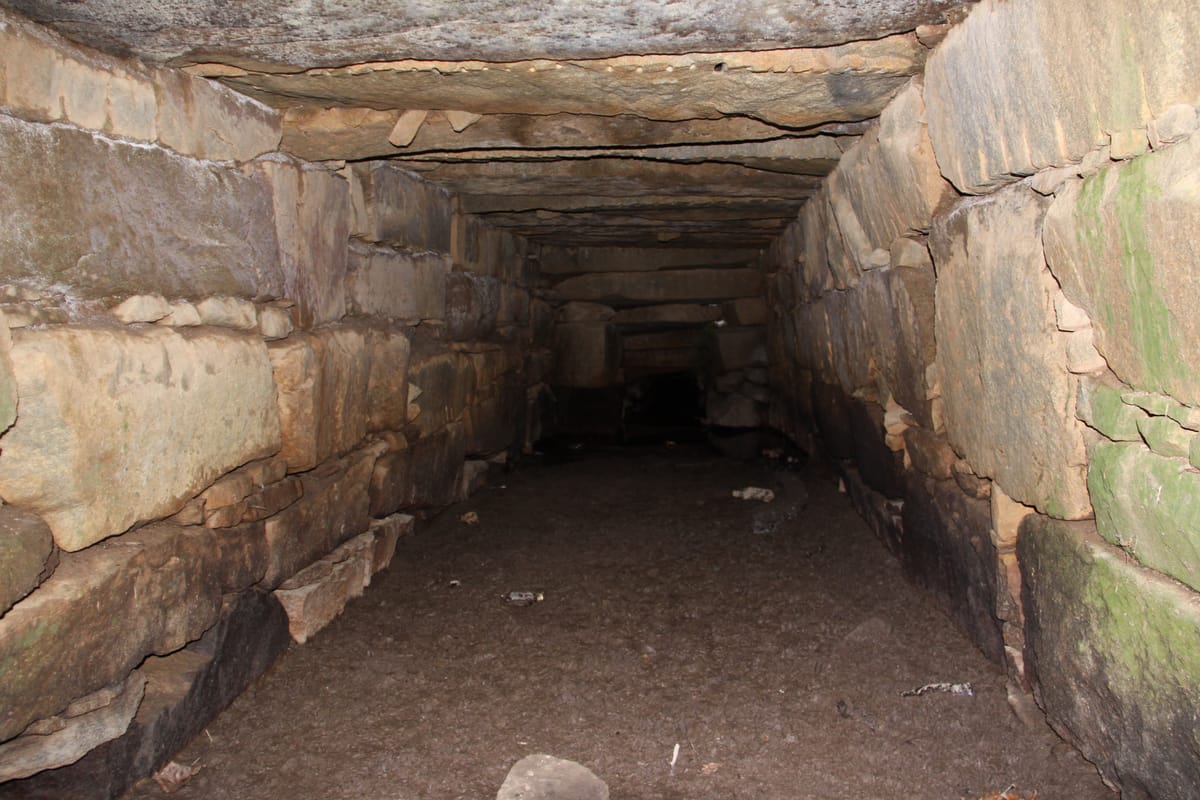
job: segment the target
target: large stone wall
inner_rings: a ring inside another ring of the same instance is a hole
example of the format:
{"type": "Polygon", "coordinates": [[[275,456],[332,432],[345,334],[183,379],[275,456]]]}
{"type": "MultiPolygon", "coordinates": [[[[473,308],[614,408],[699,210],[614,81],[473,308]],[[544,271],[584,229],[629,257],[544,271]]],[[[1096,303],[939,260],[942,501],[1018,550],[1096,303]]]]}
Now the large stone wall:
{"type": "Polygon", "coordinates": [[[202,79],[88,52],[0,11],[0,250],[0,499],[0,796],[114,796],[154,770],[294,640],[313,636],[382,569],[421,509],[448,504],[476,487],[489,461],[499,463],[528,444],[525,431],[538,428],[540,387],[552,363],[551,328],[532,309],[530,247],[456,211],[453,197],[387,165],[308,164],[277,152],[281,126],[276,112],[202,79]]]}
{"type": "Polygon", "coordinates": [[[1200,28],[1200,12],[1189,5],[1144,2],[1133,16],[1125,3],[1097,2],[1082,8],[1049,0],[982,0],[931,54],[925,78],[903,89],[875,127],[853,147],[765,258],[773,391],[771,421],[803,442],[813,436],[842,465],[847,492],[915,580],[928,587],[985,652],[1007,667],[1013,710],[1028,719],[1035,699],[1049,722],[1095,763],[1106,780],[1132,797],[1185,798],[1200,784],[1194,710],[1200,703],[1200,622],[1200,350],[1194,310],[1200,307],[1200,264],[1194,244],[1200,174],[1196,49],[1186,44],[1200,28]]]}

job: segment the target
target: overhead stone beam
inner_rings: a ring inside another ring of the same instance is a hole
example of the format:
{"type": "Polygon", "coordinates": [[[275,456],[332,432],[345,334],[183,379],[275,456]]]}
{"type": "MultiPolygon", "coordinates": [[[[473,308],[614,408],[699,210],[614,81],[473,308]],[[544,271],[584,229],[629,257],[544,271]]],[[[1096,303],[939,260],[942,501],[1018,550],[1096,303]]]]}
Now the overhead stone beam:
{"type": "Polygon", "coordinates": [[[815,189],[811,188],[788,197],[782,197],[771,194],[747,197],[736,197],[693,195],[682,196],[656,193],[637,196],[600,197],[582,192],[574,194],[561,194],[552,196],[528,194],[458,194],[460,209],[466,213],[485,215],[495,213],[526,211],[566,212],[601,211],[611,209],[637,210],[671,208],[684,220],[697,210],[712,209],[736,210],[763,206],[797,208],[809,197],[815,194],[815,189]]]}
{"type": "Polygon", "coordinates": [[[837,122],[797,131],[742,117],[672,121],[650,120],[630,114],[603,116],[584,114],[562,114],[540,115],[503,114],[485,115],[460,131],[450,121],[455,112],[431,111],[408,147],[396,147],[387,140],[403,110],[377,110],[369,108],[327,107],[306,105],[289,107],[284,113],[282,149],[306,160],[354,160],[412,154],[499,150],[548,150],[595,148],[639,148],[674,145],[702,145],[766,141],[789,135],[851,137],[863,134],[870,122],[837,122]]]}
{"type": "Polygon", "coordinates": [[[532,60],[503,63],[479,61],[400,61],[374,62],[280,74],[234,70],[196,65],[191,71],[218,77],[230,86],[280,108],[306,101],[384,109],[464,110],[480,114],[632,114],[654,120],[716,119],[725,116],[744,116],[781,126],[808,127],[831,122],[860,120],[876,116],[902,84],[921,70],[928,51],[912,33],[830,47],[763,51],[636,56],[582,60],[532,60]]]}

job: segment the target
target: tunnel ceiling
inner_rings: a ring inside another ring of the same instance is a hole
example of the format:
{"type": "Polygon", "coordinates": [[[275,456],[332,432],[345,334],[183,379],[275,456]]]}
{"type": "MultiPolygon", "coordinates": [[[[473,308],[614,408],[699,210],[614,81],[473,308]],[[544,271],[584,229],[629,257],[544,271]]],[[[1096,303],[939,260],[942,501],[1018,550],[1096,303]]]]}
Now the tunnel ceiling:
{"type": "Polygon", "coordinates": [[[458,194],[464,209],[535,240],[550,244],[762,248],[782,230],[840,156],[906,81],[922,70],[927,48],[962,11],[963,0],[634,0],[497,3],[415,0],[273,2],[204,0],[0,0],[7,5],[83,44],[212,77],[285,112],[283,148],[307,160],[391,159],[458,194]]]}

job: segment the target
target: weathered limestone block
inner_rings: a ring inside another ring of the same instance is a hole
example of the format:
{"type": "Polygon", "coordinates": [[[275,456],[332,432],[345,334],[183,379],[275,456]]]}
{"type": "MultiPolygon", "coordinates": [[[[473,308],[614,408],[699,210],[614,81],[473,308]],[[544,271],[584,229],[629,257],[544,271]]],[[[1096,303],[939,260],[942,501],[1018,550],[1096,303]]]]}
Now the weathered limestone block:
{"type": "Polygon", "coordinates": [[[953,468],[958,459],[953,450],[943,438],[922,427],[915,426],[907,429],[904,434],[906,452],[913,467],[926,475],[938,480],[945,480],[954,477],[953,468]]]}
{"type": "Polygon", "coordinates": [[[500,287],[500,297],[497,321],[498,325],[512,324],[525,326],[530,320],[531,295],[528,290],[505,282],[500,287]]]}
{"type": "Polygon", "coordinates": [[[157,293],[167,297],[239,296],[244,297],[278,297],[284,292],[269,186],[254,177],[213,163],[184,158],[166,150],[105,139],[76,129],[29,124],[0,114],[0,184],[6,187],[0,195],[0,248],[6,253],[5,276],[33,278],[46,284],[66,284],[85,297],[157,293]]]}
{"type": "Polygon", "coordinates": [[[868,254],[875,249],[889,250],[894,240],[910,232],[928,231],[933,213],[953,191],[938,170],[925,122],[925,108],[920,81],[914,81],[899,93],[880,115],[879,125],[866,133],[841,159],[829,179],[830,192],[844,196],[849,206],[838,208],[839,218],[846,213],[853,214],[865,235],[866,252],[855,253],[861,269],[865,267],[868,254]]]}
{"type": "Polygon", "coordinates": [[[186,155],[208,160],[245,162],[278,149],[282,134],[280,114],[263,104],[217,83],[174,70],[159,70],[154,73],[158,107],[158,139],[164,145],[186,155]]]}
{"type": "Polygon", "coordinates": [[[990,503],[964,494],[953,480],[938,481],[915,472],[906,474],[903,513],[903,536],[900,541],[900,557],[906,572],[920,585],[930,590],[988,658],[998,663],[1004,661],[1004,644],[1001,622],[996,614],[998,554],[989,534],[991,522],[990,503]]]}
{"type": "Polygon", "coordinates": [[[262,577],[267,560],[262,523],[220,531],[155,524],[63,557],[53,575],[0,618],[0,669],[6,677],[0,684],[0,741],[16,735],[32,721],[57,714],[82,693],[90,692],[122,680],[150,653],[167,654],[200,636],[216,620],[223,594],[244,589],[262,577]]]}
{"type": "Polygon", "coordinates": [[[370,512],[375,517],[391,514],[400,509],[443,506],[455,501],[459,484],[459,478],[466,452],[466,438],[464,426],[460,423],[451,423],[434,435],[419,439],[408,446],[382,454],[375,465],[370,484],[370,512]]]}
{"type": "Polygon", "coordinates": [[[800,236],[803,241],[803,258],[799,265],[799,279],[795,288],[801,299],[806,302],[812,301],[835,288],[834,279],[828,263],[825,240],[827,219],[825,204],[814,197],[804,204],[799,214],[800,236]]]}
{"type": "Polygon", "coordinates": [[[691,269],[687,270],[661,270],[650,272],[617,272],[595,273],[568,278],[555,285],[554,292],[559,299],[608,303],[665,303],[727,300],[731,298],[760,296],[763,288],[762,273],[753,269],[691,269]]]}
{"type": "Polygon", "coordinates": [[[547,755],[535,754],[521,759],[510,770],[496,796],[496,800],[609,800],[609,791],[607,784],[581,764],[547,755]]]}
{"type": "Polygon", "coordinates": [[[14,604],[38,586],[41,582],[54,546],[49,527],[36,515],[6,505],[0,507],[0,616],[14,604]]]}
{"type": "Polygon", "coordinates": [[[0,745],[0,783],[27,777],[42,771],[72,764],[96,747],[122,735],[129,726],[143,698],[147,680],[145,675],[136,670],[120,684],[94,692],[76,701],[54,717],[37,721],[20,736],[0,745]]]}
{"type": "Polygon", "coordinates": [[[294,642],[303,644],[340,615],[349,601],[362,595],[371,578],[375,552],[375,535],[367,531],[342,544],[328,555],[300,571],[283,583],[273,593],[288,615],[289,631],[294,642]]]}
{"type": "Polygon", "coordinates": [[[869,318],[867,314],[865,294],[857,289],[830,293],[823,298],[820,304],[825,312],[828,335],[824,346],[829,350],[830,368],[845,392],[852,393],[875,384],[875,361],[869,318]]]}
{"type": "Polygon", "coordinates": [[[746,327],[726,326],[709,331],[721,369],[729,371],[736,370],[766,363],[766,339],[765,328],[760,326],[746,327]]]}
{"type": "Polygon", "coordinates": [[[893,450],[888,441],[887,415],[884,409],[874,402],[854,398],[849,400],[846,410],[853,442],[853,458],[857,469],[867,486],[889,498],[902,498],[904,491],[903,482],[904,464],[902,451],[893,450]]]}
{"type": "Polygon", "coordinates": [[[398,430],[407,422],[408,402],[408,373],[411,345],[407,335],[400,330],[383,328],[369,328],[366,332],[370,363],[366,400],[367,431],[398,430]]]}
{"type": "Polygon", "coordinates": [[[1098,767],[1105,779],[1129,796],[1184,800],[1193,796],[1200,780],[1194,733],[1196,699],[1200,694],[1200,651],[1194,646],[1200,635],[1200,607],[1196,595],[1176,583],[1140,566],[1098,537],[1091,522],[1069,523],[1030,516],[1022,527],[1017,549],[1022,570],[1027,643],[1037,695],[1052,725],[1098,767]]]}
{"type": "Polygon", "coordinates": [[[264,305],[258,308],[258,315],[257,329],[264,339],[273,340],[285,338],[293,331],[294,327],[289,309],[275,305],[264,305]]]}
{"type": "Polygon", "coordinates": [[[424,320],[440,320],[446,317],[447,278],[452,265],[445,253],[415,252],[353,241],[350,246],[349,267],[347,278],[347,304],[349,312],[364,316],[387,317],[406,322],[414,323],[424,320]]]}
{"type": "Polygon", "coordinates": [[[1083,422],[1109,439],[1116,441],[1142,441],[1138,427],[1138,421],[1146,416],[1144,411],[1133,405],[1124,402],[1122,398],[1123,387],[1099,379],[1085,378],[1080,380],[1077,400],[1076,415],[1083,422]]]}
{"type": "Polygon", "coordinates": [[[863,276],[860,288],[866,309],[871,345],[877,367],[891,395],[923,425],[932,428],[934,424],[930,402],[930,391],[926,379],[927,371],[936,359],[935,326],[935,278],[933,268],[905,267],[871,271],[863,276]]]}
{"type": "Polygon", "coordinates": [[[371,522],[370,532],[374,537],[374,544],[372,554],[371,573],[375,574],[388,567],[394,555],[399,539],[412,534],[415,528],[415,518],[411,515],[395,513],[390,515],[383,519],[376,519],[371,522]]]}
{"type": "Polygon", "coordinates": [[[694,304],[667,304],[636,307],[618,310],[611,319],[617,324],[638,324],[643,323],[699,325],[721,319],[723,312],[719,305],[711,304],[706,305],[694,304]]]}
{"type": "Polygon", "coordinates": [[[171,302],[169,314],[160,320],[160,324],[176,327],[195,327],[201,324],[199,313],[193,303],[183,300],[171,302]]]}
{"type": "Polygon", "coordinates": [[[1092,447],[1089,474],[1089,487],[1096,515],[1096,528],[1107,541],[1125,548],[1147,566],[1166,574],[1195,589],[1200,590],[1200,471],[1190,468],[1185,460],[1161,457],[1138,444],[1098,442],[1092,447]]]}
{"type": "Polygon", "coordinates": [[[495,278],[475,275],[462,272],[454,272],[446,277],[446,311],[445,316],[447,336],[454,341],[466,341],[486,338],[494,332],[499,312],[500,298],[500,282],[495,278]]]}
{"type": "Polygon", "coordinates": [[[1200,262],[1191,233],[1200,226],[1200,194],[1195,187],[1200,178],[1200,136],[1127,163],[1109,167],[1082,181],[1070,181],[1060,191],[1046,217],[1045,240],[1047,259],[1069,300],[1084,309],[1093,322],[1096,347],[1120,379],[1136,388],[1166,393],[1185,403],[1200,404],[1200,375],[1196,371],[1194,354],[1200,351],[1200,320],[1194,312],[1200,305],[1200,262]]]}
{"type": "Polygon", "coordinates": [[[575,273],[643,271],[688,267],[747,265],[753,263],[757,256],[757,250],[714,250],[690,248],[593,247],[571,247],[543,246],[541,251],[540,270],[545,275],[561,275],[575,273]]]}
{"type": "Polygon", "coordinates": [[[346,282],[349,228],[349,186],[344,177],[321,167],[290,161],[257,161],[253,169],[263,175],[271,193],[279,252],[278,259],[283,275],[283,295],[295,302],[295,323],[304,329],[339,320],[346,312],[346,282]]]}
{"type": "Polygon", "coordinates": [[[460,420],[476,394],[478,374],[470,356],[460,352],[439,350],[429,344],[414,346],[411,357],[408,378],[410,386],[421,390],[415,400],[419,413],[413,422],[422,436],[428,436],[442,429],[449,423],[460,420]]]}
{"type": "Polygon", "coordinates": [[[731,324],[741,326],[765,325],[767,321],[767,308],[765,299],[760,297],[741,298],[723,304],[723,316],[731,324]]]}
{"type": "Polygon", "coordinates": [[[706,424],[730,428],[756,428],[765,425],[766,409],[750,397],[740,393],[722,393],[709,391],[706,406],[706,424]]]}
{"type": "Polygon", "coordinates": [[[152,323],[164,318],[170,314],[171,308],[165,298],[156,294],[133,295],[109,310],[118,321],[128,324],[137,323],[152,323]]]}
{"type": "Polygon", "coordinates": [[[1162,417],[1145,417],[1138,420],[1138,429],[1143,439],[1153,452],[1159,455],[1171,458],[1187,458],[1197,437],[1197,433],[1186,430],[1173,420],[1164,416],[1162,417]]]}
{"type": "Polygon", "coordinates": [[[11,332],[5,314],[0,311],[0,434],[8,429],[16,419],[18,397],[17,390],[17,384],[13,371],[11,354],[12,340],[11,332]]]}
{"type": "Polygon", "coordinates": [[[561,323],[556,326],[554,335],[555,367],[553,383],[557,385],[580,388],[598,388],[618,383],[619,366],[621,357],[620,338],[614,325],[603,322],[582,322],[578,323],[561,323]]]}
{"type": "Polygon", "coordinates": [[[938,270],[936,293],[936,338],[947,434],[952,446],[970,462],[978,474],[998,480],[1013,498],[1053,517],[1071,519],[1091,516],[1086,486],[1086,457],[1080,423],[1075,417],[1076,381],[1066,370],[1065,334],[1056,327],[1052,296],[1058,287],[1046,267],[1040,244],[1044,201],[1024,187],[1013,187],[981,200],[968,202],[937,224],[931,244],[938,270]]]}
{"type": "Polygon", "coordinates": [[[258,329],[257,307],[251,301],[240,298],[228,297],[207,297],[194,305],[202,324],[248,331],[258,329]]]}
{"type": "Polygon", "coordinates": [[[943,174],[963,192],[978,193],[1046,167],[1078,162],[1093,148],[1109,143],[1109,135],[1146,128],[1150,120],[1177,103],[1193,103],[1200,94],[1200,53],[1187,44],[1200,37],[1200,16],[1192,6],[1168,0],[1146,0],[1132,16],[1124,0],[1096,0],[1085,9],[1051,0],[983,0],[963,23],[954,27],[927,61],[925,80],[929,131],[943,174]]]}
{"type": "Polygon", "coordinates": [[[303,494],[301,499],[264,523],[265,538],[269,553],[269,560],[261,584],[264,589],[274,589],[301,569],[334,550],[341,543],[368,530],[370,521],[368,488],[376,460],[386,446],[376,443],[359,449],[340,459],[325,462],[302,476],[303,494]]]}
{"type": "Polygon", "coordinates": [[[287,462],[291,471],[302,471],[349,451],[363,439],[368,429],[368,400],[371,371],[370,352],[364,330],[350,327],[324,328],[314,333],[296,333],[286,339],[269,343],[268,348],[278,399],[278,413],[282,431],[282,447],[280,454],[287,462]]]}
{"type": "MultiPolygon", "coordinates": [[[[278,457],[251,463],[220,478],[195,499],[201,511],[200,520],[209,528],[230,528],[240,523],[263,519],[281,511],[301,496],[302,488],[298,478],[286,478],[287,464],[283,458],[278,457]]],[[[181,525],[186,521],[182,512],[172,519],[181,525]]]]}
{"type": "Polygon", "coordinates": [[[213,329],[182,334],[158,327],[145,329],[105,329],[67,328],[22,331],[15,337],[12,358],[21,396],[21,421],[3,437],[4,458],[0,459],[0,493],[6,501],[38,513],[48,522],[61,549],[74,551],[129,528],[134,523],[175,513],[189,498],[221,474],[245,462],[274,453],[280,447],[280,429],[266,349],[260,338],[213,329]]]}
{"type": "Polygon", "coordinates": [[[860,275],[859,265],[850,248],[857,251],[869,248],[869,243],[861,226],[853,215],[848,199],[840,193],[834,194],[830,182],[824,182],[817,196],[810,201],[819,204],[821,208],[820,220],[825,226],[817,230],[817,235],[823,239],[825,259],[834,289],[843,290],[856,286],[860,275]],[[837,213],[840,204],[842,213],[837,213]]]}
{"type": "Polygon", "coordinates": [[[560,306],[555,313],[555,320],[560,323],[601,322],[612,320],[616,315],[614,309],[609,306],[598,303],[575,301],[569,301],[560,306]]]}
{"type": "Polygon", "coordinates": [[[432,251],[449,255],[451,250],[452,209],[449,195],[445,190],[423,180],[414,174],[381,162],[369,162],[353,166],[353,176],[361,187],[365,213],[356,224],[352,233],[372,242],[380,242],[404,247],[419,251],[432,251]]]}

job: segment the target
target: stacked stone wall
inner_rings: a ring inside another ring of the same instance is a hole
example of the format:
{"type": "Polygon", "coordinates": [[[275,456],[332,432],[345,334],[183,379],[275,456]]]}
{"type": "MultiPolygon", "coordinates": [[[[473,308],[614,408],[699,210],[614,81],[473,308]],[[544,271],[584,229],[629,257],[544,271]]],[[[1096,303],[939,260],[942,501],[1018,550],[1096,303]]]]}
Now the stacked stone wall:
{"type": "Polygon", "coordinates": [[[1197,608],[1200,604],[1200,343],[1194,310],[1200,307],[1200,258],[1192,240],[1200,224],[1199,72],[1189,42],[1200,29],[1200,11],[1172,3],[1092,3],[1085,9],[1048,0],[982,0],[931,54],[925,76],[901,91],[874,128],[854,146],[766,257],[773,392],[771,421],[802,442],[815,435],[827,454],[841,461],[848,493],[915,580],[931,589],[984,652],[1007,667],[1014,710],[1028,718],[1036,700],[1048,721],[1095,763],[1107,781],[1136,797],[1184,798],[1200,784],[1195,708],[1200,704],[1197,608]]]}
{"type": "Polygon", "coordinates": [[[533,309],[530,246],[457,211],[453,197],[389,165],[310,164],[279,153],[280,122],[276,112],[203,79],[88,52],[4,11],[0,15],[0,242],[0,448],[0,797],[113,796],[156,769],[286,648],[317,633],[384,568],[421,511],[459,500],[537,431],[539,388],[549,367],[550,334],[533,309]]]}

